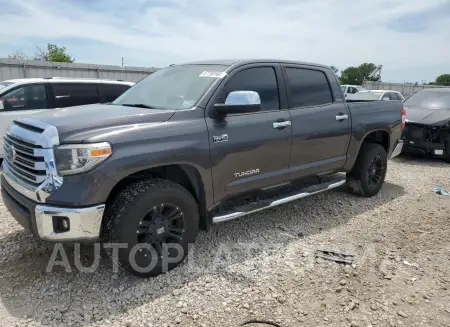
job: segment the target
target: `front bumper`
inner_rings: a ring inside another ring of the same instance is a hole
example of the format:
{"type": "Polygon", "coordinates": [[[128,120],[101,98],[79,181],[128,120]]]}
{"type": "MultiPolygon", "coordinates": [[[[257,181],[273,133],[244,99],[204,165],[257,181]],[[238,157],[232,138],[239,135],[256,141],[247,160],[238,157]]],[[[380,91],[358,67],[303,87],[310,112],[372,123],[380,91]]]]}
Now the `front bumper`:
{"type": "Polygon", "coordinates": [[[389,158],[391,159],[395,157],[396,157],[401,154],[402,150],[403,150],[404,144],[402,140],[399,140],[397,144],[394,149],[389,158]]]}
{"type": "Polygon", "coordinates": [[[14,218],[26,229],[36,236],[43,240],[55,242],[92,242],[98,239],[100,235],[101,226],[105,205],[103,204],[93,206],[78,208],[65,208],[40,204],[35,202],[19,193],[9,184],[3,175],[1,181],[3,202],[14,218]]]}
{"type": "Polygon", "coordinates": [[[404,139],[404,152],[407,153],[423,155],[435,157],[439,158],[447,156],[447,150],[444,143],[438,143],[430,142],[419,140],[412,140],[404,139]]]}

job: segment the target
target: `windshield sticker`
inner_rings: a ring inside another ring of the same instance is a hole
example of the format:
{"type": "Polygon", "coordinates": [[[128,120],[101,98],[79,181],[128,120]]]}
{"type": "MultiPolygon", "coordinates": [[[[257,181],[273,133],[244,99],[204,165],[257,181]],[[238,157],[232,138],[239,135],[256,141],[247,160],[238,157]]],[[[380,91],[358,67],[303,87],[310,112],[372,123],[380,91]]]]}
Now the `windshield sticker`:
{"type": "Polygon", "coordinates": [[[226,72],[214,72],[204,71],[198,76],[201,77],[207,77],[218,78],[222,78],[226,76],[227,75],[226,72]]]}
{"type": "Polygon", "coordinates": [[[196,102],[193,100],[184,100],[183,102],[183,106],[191,106],[196,102]]]}

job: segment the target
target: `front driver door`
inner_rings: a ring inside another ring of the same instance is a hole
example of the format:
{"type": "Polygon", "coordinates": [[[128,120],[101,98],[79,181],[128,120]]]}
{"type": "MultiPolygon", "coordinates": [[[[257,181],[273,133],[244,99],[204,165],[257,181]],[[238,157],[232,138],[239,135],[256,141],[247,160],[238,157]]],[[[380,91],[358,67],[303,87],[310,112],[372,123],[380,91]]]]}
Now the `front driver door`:
{"type": "Polygon", "coordinates": [[[239,68],[226,77],[213,97],[214,101],[210,101],[208,110],[211,111],[215,103],[223,103],[230,91],[256,91],[260,94],[262,111],[253,113],[229,115],[222,120],[206,117],[209,133],[215,203],[219,202],[227,198],[249,191],[262,189],[289,181],[289,171],[290,143],[291,136],[290,114],[287,108],[285,93],[279,89],[285,90],[279,65],[250,65],[239,68]]]}

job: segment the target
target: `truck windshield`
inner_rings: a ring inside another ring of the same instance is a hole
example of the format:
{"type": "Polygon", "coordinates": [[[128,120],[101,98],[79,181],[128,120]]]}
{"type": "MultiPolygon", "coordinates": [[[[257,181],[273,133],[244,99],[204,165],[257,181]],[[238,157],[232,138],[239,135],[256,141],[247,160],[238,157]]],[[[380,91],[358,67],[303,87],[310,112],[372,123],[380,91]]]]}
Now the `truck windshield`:
{"type": "Polygon", "coordinates": [[[405,106],[416,107],[420,107],[426,109],[450,109],[450,91],[444,91],[441,92],[437,91],[420,91],[413,94],[404,102],[405,106]]]}
{"type": "Polygon", "coordinates": [[[135,106],[152,109],[186,109],[195,106],[203,95],[215,81],[225,76],[225,72],[228,66],[220,65],[182,65],[178,66],[173,66],[156,71],[136,84],[111,103],[117,105],[135,106]]]}

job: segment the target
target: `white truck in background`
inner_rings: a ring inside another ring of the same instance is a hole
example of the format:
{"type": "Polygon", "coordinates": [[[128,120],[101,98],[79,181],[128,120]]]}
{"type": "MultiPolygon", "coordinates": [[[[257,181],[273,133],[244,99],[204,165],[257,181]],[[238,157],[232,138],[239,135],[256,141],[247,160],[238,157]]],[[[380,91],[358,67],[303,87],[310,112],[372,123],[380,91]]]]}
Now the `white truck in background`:
{"type": "Polygon", "coordinates": [[[344,96],[346,99],[349,94],[353,94],[360,91],[366,90],[366,89],[359,85],[353,85],[343,84],[345,85],[341,85],[341,90],[344,95],[344,96]]]}

